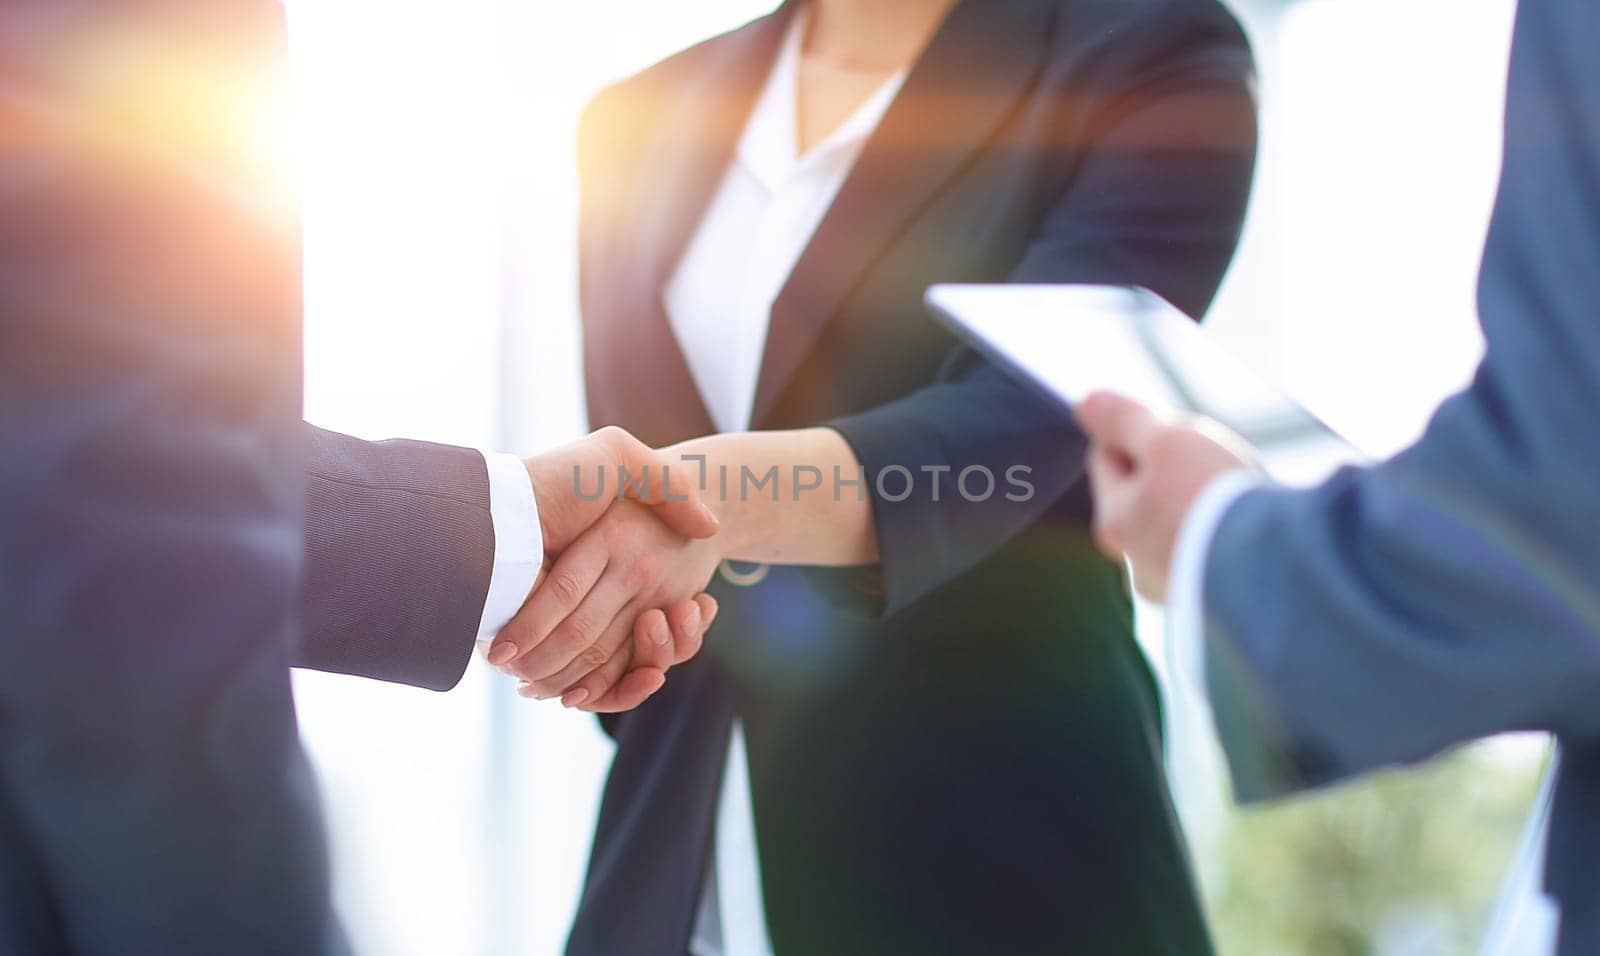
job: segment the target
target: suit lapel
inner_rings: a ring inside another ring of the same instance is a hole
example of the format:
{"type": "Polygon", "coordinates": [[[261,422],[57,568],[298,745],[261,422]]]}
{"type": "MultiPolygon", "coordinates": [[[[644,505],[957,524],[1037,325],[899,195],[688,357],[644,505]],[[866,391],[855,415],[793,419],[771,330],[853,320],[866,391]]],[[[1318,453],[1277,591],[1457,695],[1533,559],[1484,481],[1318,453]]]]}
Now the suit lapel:
{"type": "Polygon", "coordinates": [[[759,427],[825,326],[877,256],[903,226],[987,141],[1036,74],[1047,50],[1056,0],[962,0],[951,12],[909,74],[902,89],[871,138],[774,304],[751,423],[759,427]]]}
{"type": "Polygon", "coordinates": [[[644,192],[638,207],[649,211],[638,227],[652,287],[659,296],[727,170],[756,99],[762,88],[797,2],[791,0],[770,15],[749,25],[740,43],[728,45],[719,60],[693,78],[674,108],[674,115],[659,127],[666,131],[654,168],[638,170],[638,188],[644,192]]]}
{"type": "Polygon", "coordinates": [[[661,294],[725,172],[784,35],[794,5],[793,1],[703,52],[715,59],[700,63],[660,105],[668,115],[650,121],[654,131],[638,153],[644,159],[632,171],[627,196],[617,207],[627,210],[626,219],[614,223],[618,250],[603,267],[626,284],[627,290],[605,316],[608,332],[591,329],[590,336],[599,346],[645,353],[637,363],[618,366],[627,378],[651,377],[647,396],[638,381],[619,381],[590,369],[589,406],[592,423],[625,423],[652,444],[669,443],[715,431],[711,417],[667,314],[661,294]]]}

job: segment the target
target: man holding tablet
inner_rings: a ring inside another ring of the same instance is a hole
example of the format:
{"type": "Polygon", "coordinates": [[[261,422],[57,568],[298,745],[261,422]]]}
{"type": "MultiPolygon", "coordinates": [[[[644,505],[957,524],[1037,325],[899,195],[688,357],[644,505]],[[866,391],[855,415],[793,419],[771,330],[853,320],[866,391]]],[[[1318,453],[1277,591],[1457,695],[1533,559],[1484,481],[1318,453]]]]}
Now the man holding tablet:
{"type": "Polygon", "coordinates": [[[1096,531],[1104,547],[1129,557],[1157,599],[1167,599],[1181,670],[1204,683],[1240,799],[1257,801],[1426,757],[1469,740],[1507,731],[1548,730],[1561,746],[1558,767],[1489,941],[1494,953],[1600,953],[1600,688],[1600,428],[1600,185],[1600,6],[1527,0],[1518,13],[1509,84],[1504,168],[1480,283],[1480,311],[1488,352],[1470,388],[1443,404],[1420,443],[1375,468],[1346,468],[1313,490],[1288,490],[1241,470],[1239,458],[1193,429],[1163,423],[1140,404],[1101,393],[1078,405],[1079,420],[1093,441],[1089,466],[1097,502],[1096,531]]]}

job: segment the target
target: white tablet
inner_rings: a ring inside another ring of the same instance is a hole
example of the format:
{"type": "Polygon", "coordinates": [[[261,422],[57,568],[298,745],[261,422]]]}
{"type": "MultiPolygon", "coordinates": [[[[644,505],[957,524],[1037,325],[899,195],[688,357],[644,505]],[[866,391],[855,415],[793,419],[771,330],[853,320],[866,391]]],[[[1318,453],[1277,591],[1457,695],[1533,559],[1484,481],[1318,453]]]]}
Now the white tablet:
{"type": "Polygon", "coordinates": [[[1319,481],[1341,465],[1371,460],[1357,446],[1279,388],[1274,387],[1210,340],[1197,324],[1155,294],[1139,288],[1055,285],[936,285],[928,291],[926,301],[933,314],[986,357],[1052,399],[1070,407],[1096,390],[1110,390],[1135,398],[1163,415],[1200,414],[1225,425],[1255,447],[1267,472],[1280,481],[1301,484],[1319,481]]]}

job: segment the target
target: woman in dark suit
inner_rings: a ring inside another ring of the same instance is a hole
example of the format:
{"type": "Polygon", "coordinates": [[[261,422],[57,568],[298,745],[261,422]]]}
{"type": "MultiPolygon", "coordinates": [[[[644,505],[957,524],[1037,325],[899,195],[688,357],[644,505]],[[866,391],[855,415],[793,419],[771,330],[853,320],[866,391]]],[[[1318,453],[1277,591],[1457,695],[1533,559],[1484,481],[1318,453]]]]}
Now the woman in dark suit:
{"type": "Polygon", "coordinates": [[[1015,385],[925,318],[922,294],[935,281],[1146,285],[1198,319],[1209,305],[1237,243],[1256,150],[1251,56],[1240,28],[1215,0],[791,0],[771,15],[673,57],[601,94],[583,122],[582,303],[592,424],[619,424],[655,446],[682,443],[720,502],[723,532],[708,542],[684,542],[623,503],[557,562],[531,692],[602,710],[604,680],[574,642],[631,601],[638,569],[670,562],[687,593],[711,579],[722,608],[702,654],[641,709],[605,720],[618,745],[569,952],[580,954],[690,953],[1205,953],[1210,945],[1163,775],[1158,693],[1134,639],[1123,572],[1097,555],[1089,536],[1082,439],[1068,416],[1015,385]]]}

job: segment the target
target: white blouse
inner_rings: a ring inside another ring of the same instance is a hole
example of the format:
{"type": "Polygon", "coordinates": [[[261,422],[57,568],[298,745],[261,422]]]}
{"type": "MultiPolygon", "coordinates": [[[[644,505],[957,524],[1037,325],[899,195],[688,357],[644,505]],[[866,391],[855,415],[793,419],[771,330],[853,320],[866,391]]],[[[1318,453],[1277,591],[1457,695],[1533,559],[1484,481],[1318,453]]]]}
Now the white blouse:
{"type": "MultiPolygon", "coordinates": [[[[721,432],[749,429],[772,306],[869,138],[902,85],[904,72],[891,78],[827,139],[797,156],[797,84],[806,17],[795,16],[726,173],[664,291],[664,309],[715,427],[721,432]]],[[[773,952],[765,921],[742,726],[734,720],[718,809],[712,856],[689,949],[692,956],[764,956],[773,952]]]]}

